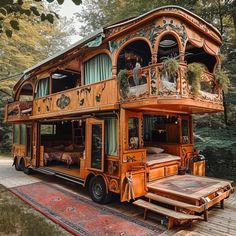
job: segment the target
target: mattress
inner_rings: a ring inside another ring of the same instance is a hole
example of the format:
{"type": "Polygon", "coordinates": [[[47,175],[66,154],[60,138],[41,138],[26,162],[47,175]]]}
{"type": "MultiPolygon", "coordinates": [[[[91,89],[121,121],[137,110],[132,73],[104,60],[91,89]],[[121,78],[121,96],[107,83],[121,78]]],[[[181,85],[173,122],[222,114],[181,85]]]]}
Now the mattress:
{"type": "Polygon", "coordinates": [[[173,154],[163,153],[159,153],[155,154],[147,154],[147,166],[149,166],[162,163],[174,161],[179,161],[182,159],[178,156],[172,155],[173,154]]]}

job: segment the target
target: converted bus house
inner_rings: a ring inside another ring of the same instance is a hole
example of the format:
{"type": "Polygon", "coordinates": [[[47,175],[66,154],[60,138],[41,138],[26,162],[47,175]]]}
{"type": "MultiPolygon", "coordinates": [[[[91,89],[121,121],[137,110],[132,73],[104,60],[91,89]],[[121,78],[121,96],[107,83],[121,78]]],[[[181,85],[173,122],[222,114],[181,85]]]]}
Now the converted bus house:
{"type": "Polygon", "coordinates": [[[145,217],[148,209],[169,216],[169,229],[177,222],[206,218],[208,209],[220,201],[223,208],[223,202],[230,194],[232,188],[229,182],[203,177],[205,173],[205,160],[194,151],[192,114],[223,112],[222,92],[214,77],[216,70],[220,63],[219,48],[222,43],[218,30],[191,12],[176,6],[168,6],[153,10],[143,15],[102,28],[63,51],[28,69],[14,87],[14,102],[7,104],[5,111],[5,121],[13,124],[13,156],[16,170],[22,170],[27,174],[34,171],[52,175],[80,184],[88,188],[94,202],[105,203],[110,200],[112,193],[120,194],[120,201],[129,201],[136,198],[135,204],[145,208],[145,217]],[[194,82],[195,77],[189,66],[198,64],[202,70],[200,79],[194,82]],[[159,202],[175,208],[173,210],[159,206],[159,202]],[[150,200],[137,199],[143,196],[150,200]],[[188,174],[180,175],[185,169],[188,174]]]}

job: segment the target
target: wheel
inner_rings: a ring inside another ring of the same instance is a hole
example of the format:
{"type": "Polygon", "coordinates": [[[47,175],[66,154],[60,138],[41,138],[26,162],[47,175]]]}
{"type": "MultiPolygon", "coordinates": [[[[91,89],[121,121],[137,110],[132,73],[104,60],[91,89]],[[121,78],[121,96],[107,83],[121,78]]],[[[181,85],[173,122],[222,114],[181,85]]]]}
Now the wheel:
{"type": "Polygon", "coordinates": [[[32,170],[29,168],[25,167],[25,164],[24,159],[21,159],[21,160],[20,164],[21,162],[21,167],[24,173],[28,175],[32,173],[32,170]]]}
{"type": "Polygon", "coordinates": [[[89,185],[89,190],[92,200],[95,202],[103,204],[108,203],[111,199],[112,194],[113,193],[109,192],[107,194],[106,185],[102,177],[96,177],[96,176],[92,178],[89,185]]]}
{"type": "Polygon", "coordinates": [[[22,171],[21,165],[19,164],[17,156],[14,161],[15,170],[18,171],[22,171]]]}

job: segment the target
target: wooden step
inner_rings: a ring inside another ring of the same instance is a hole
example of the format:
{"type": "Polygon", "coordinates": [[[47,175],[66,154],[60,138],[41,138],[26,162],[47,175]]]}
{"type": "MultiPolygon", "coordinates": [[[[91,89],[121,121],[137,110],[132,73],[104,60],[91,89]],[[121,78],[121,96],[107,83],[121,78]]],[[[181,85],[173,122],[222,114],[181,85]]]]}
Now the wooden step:
{"type": "Polygon", "coordinates": [[[172,199],[167,198],[153,193],[147,193],[145,196],[146,198],[162,203],[169,205],[178,207],[194,211],[194,212],[198,212],[198,213],[202,212],[206,210],[206,205],[197,206],[190,204],[179,201],[172,199]]]}
{"type": "Polygon", "coordinates": [[[168,217],[168,229],[170,229],[172,228],[174,224],[174,220],[190,220],[188,221],[197,220],[201,220],[205,219],[199,216],[186,214],[165,208],[149,202],[139,199],[140,200],[136,200],[133,204],[137,206],[145,208],[144,216],[145,220],[147,215],[147,210],[149,210],[159,214],[164,215],[168,217]]]}

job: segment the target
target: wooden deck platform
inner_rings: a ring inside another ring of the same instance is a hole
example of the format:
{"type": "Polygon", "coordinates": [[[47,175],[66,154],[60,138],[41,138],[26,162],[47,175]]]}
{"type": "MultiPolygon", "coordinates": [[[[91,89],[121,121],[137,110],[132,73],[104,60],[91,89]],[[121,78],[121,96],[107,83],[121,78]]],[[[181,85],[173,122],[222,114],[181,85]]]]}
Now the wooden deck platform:
{"type": "Polygon", "coordinates": [[[229,190],[231,187],[230,181],[227,181],[213,178],[196,176],[190,175],[177,175],[147,183],[147,186],[150,192],[153,192],[158,194],[164,196],[177,200],[196,205],[201,205],[202,201],[209,202],[220,195],[224,194],[226,196],[223,198],[227,197],[226,190],[229,190]]]}
{"type": "Polygon", "coordinates": [[[236,193],[233,193],[225,202],[225,206],[224,210],[220,209],[220,205],[213,208],[209,213],[209,217],[207,222],[203,221],[200,221],[195,224],[190,228],[186,226],[175,228],[177,229],[168,230],[161,234],[161,236],[211,236],[215,235],[220,236],[235,236],[236,234],[236,193]]]}

